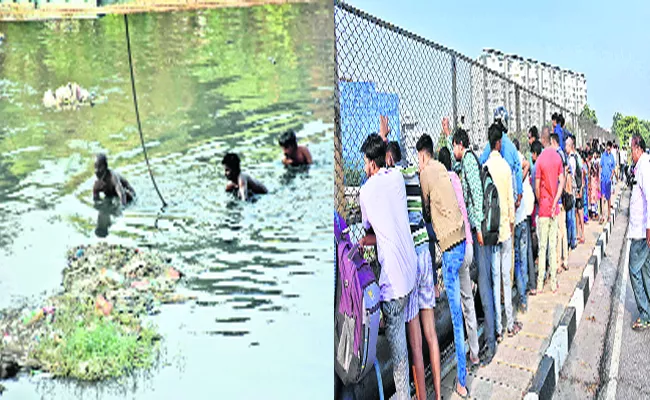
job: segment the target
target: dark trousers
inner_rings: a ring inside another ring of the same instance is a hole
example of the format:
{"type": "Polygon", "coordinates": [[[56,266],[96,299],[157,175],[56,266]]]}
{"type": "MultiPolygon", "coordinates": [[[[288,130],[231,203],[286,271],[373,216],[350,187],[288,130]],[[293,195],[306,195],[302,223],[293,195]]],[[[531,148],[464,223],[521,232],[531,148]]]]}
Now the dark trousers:
{"type": "Polygon", "coordinates": [[[536,234],[533,235],[532,218],[529,216],[527,219],[527,223],[529,224],[528,235],[528,273],[529,277],[528,284],[528,289],[531,290],[536,288],[537,277],[537,273],[534,254],[535,256],[537,251],[534,252],[533,236],[535,237],[535,243],[537,242],[537,238],[536,234]]]}

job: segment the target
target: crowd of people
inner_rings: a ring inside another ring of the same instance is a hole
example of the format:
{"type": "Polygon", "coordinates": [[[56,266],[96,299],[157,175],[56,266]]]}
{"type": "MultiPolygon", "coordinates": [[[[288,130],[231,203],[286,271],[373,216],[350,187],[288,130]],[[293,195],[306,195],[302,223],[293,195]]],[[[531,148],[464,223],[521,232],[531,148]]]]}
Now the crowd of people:
{"type": "Polygon", "coordinates": [[[567,130],[562,114],[552,114],[552,126],[528,129],[528,152],[524,154],[518,141],[508,136],[508,112],[500,106],[487,132],[488,143],[479,155],[474,152],[467,132],[460,126],[452,133],[446,118],[441,122],[447,145],[435,151],[433,138],[426,133],[418,139],[415,148],[402,148],[399,143],[388,140],[389,132],[387,117],[380,117],[380,133],[368,136],[361,148],[367,180],[361,188],[359,202],[366,235],[359,242],[361,246],[376,246],[381,271],[379,279],[382,316],[389,344],[398,399],[409,399],[409,348],[412,359],[416,391],[423,399],[426,392],[421,332],[428,345],[436,399],[440,399],[440,353],[435,327],[434,309],[439,294],[435,251],[440,248],[445,292],[451,313],[457,368],[455,391],[463,398],[468,398],[467,367],[474,369],[491,363],[499,345],[505,338],[517,335],[524,326],[515,317],[514,308],[527,313],[528,297],[558,292],[558,275],[567,269],[569,252],[585,240],[585,223],[603,223],[609,215],[616,179],[625,179],[627,159],[625,151],[612,144],[593,141],[578,151],[575,137],[567,130]],[[485,326],[485,347],[479,350],[477,317],[469,270],[474,260],[478,269],[478,286],[485,326]],[[465,351],[465,329],[468,335],[469,357],[465,351]],[[506,316],[502,320],[502,304],[506,316]]]}

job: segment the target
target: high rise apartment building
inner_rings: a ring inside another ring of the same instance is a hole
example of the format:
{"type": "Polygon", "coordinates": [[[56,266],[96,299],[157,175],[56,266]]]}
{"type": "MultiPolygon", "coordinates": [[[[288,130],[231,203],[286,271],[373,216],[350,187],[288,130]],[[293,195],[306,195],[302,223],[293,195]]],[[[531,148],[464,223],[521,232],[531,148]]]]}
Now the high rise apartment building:
{"type": "MultiPolygon", "coordinates": [[[[556,102],[566,109],[579,114],[587,102],[587,93],[586,80],[584,74],[565,69],[529,58],[527,59],[515,54],[507,54],[495,49],[484,49],[477,62],[507,77],[518,84],[530,90],[556,102]]],[[[513,116],[516,110],[516,96],[515,87],[495,76],[486,73],[473,74],[472,83],[474,94],[474,99],[484,99],[474,102],[473,111],[476,116],[484,113],[487,122],[491,120],[491,114],[495,108],[503,104],[513,116]]],[[[540,117],[545,122],[550,120],[552,113],[556,111],[552,106],[548,105],[545,110],[541,100],[520,90],[519,99],[522,129],[540,121],[540,117]]],[[[473,128],[482,128],[477,126],[473,128]]]]}

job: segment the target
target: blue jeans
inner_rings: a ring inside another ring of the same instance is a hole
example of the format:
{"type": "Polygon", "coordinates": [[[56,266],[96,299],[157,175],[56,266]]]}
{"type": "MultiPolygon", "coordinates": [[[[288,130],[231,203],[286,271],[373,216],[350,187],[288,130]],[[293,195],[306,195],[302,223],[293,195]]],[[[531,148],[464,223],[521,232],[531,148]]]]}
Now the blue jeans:
{"type": "Polygon", "coordinates": [[[629,260],[629,268],[631,285],[634,293],[638,309],[640,314],[638,317],[644,321],[650,321],[650,249],[647,244],[645,239],[635,239],[631,241],[629,260]]]}
{"type": "Polygon", "coordinates": [[[528,250],[529,245],[528,222],[525,220],[515,227],[515,243],[514,247],[515,251],[515,277],[521,305],[526,306],[527,302],[528,270],[528,250]]]}
{"type": "Polygon", "coordinates": [[[443,271],[443,276],[452,320],[454,340],[457,363],[457,378],[461,386],[466,386],[466,364],[465,341],[463,317],[461,303],[459,271],[464,261],[466,241],[463,241],[442,253],[443,271]]]}
{"type": "Polygon", "coordinates": [[[486,327],[485,326],[486,343],[489,350],[496,350],[495,319],[494,300],[491,267],[491,260],[488,256],[486,247],[479,245],[477,237],[476,230],[472,230],[474,253],[474,257],[476,261],[478,269],[478,286],[486,327]]]}
{"type": "Polygon", "coordinates": [[[425,223],[426,228],[429,238],[429,247],[433,268],[433,273],[434,285],[438,285],[438,278],[436,258],[435,256],[436,252],[437,237],[431,223],[425,223]]]}
{"type": "Polygon", "coordinates": [[[577,231],[576,222],[576,210],[574,206],[572,209],[566,212],[566,222],[567,236],[568,246],[573,250],[576,246],[577,231]]]}
{"type": "Polygon", "coordinates": [[[512,304],[511,281],[510,273],[512,258],[512,237],[503,242],[493,246],[488,246],[488,250],[492,258],[492,274],[495,309],[495,318],[496,332],[502,335],[501,314],[501,283],[503,280],[504,298],[505,308],[507,321],[506,326],[508,330],[512,330],[514,323],[512,304]]]}

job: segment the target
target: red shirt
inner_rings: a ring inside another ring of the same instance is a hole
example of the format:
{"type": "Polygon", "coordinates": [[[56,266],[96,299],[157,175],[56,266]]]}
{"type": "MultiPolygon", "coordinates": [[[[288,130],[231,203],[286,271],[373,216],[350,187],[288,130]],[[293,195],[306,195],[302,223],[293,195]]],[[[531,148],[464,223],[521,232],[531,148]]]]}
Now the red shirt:
{"type": "MultiPolygon", "coordinates": [[[[551,217],[551,211],[554,199],[557,193],[559,182],[559,177],[563,170],[562,158],[554,148],[548,147],[542,152],[535,163],[536,176],[535,180],[540,182],[540,189],[538,202],[539,206],[538,212],[540,217],[551,217]]],[[[559,207],[556,208],[555,216],[559,214],[559,207]]]]}

